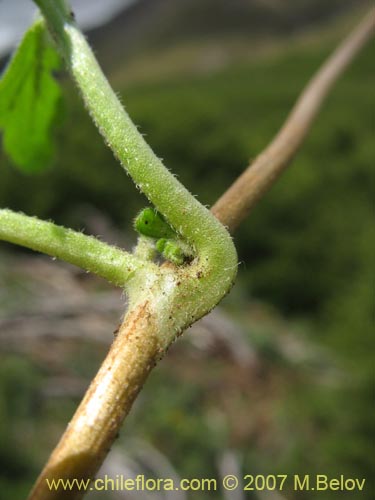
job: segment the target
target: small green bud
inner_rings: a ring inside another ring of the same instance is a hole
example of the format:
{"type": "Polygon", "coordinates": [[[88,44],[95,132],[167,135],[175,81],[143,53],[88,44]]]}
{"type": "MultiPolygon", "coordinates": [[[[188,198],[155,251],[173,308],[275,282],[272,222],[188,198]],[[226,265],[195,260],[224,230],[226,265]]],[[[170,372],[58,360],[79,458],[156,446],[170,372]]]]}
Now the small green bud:
{"type": "MultiPolygon", "coordinates": [[[[181,249],[174,241],[170,240],[164,240],[166,239],[157,241],[159,242],[163,241],[162,245],[163,247],[162,254],[166,260],[170,261],[177,265],[182,265],[185,260],[185,256],[181,249]]],[[[159,251],[158,244],[157,243],[156,247],[159,251]]]]}
{"type": "Polygon", "coordinates": [[[151,208],[145,208],[139,213],[134,222],[134,226],[137,232],[145,236],[156,238],[175,238],[177,233],[172,229],[159,212],[151,208]]]}
{"type": "Polygon", "coordinates": [[[134,220],[134,226],[137,232],[144,236],[156,239],[155,247],[160,254],[162,254],[165,259],[170,261],[177,265],[181,265],[192,256],[191,250],[180,239],[179,241],[176,233],[165,220],[162,215],[155,210],[149,207],[142,210],[134,220]]]}
{"type": "Polygon", "coordinates": [[[167,239],[166,238],[162,238],[158,240],[155,245],[156,249],[162,254],[166,245],[167,241],[167,239]]]}

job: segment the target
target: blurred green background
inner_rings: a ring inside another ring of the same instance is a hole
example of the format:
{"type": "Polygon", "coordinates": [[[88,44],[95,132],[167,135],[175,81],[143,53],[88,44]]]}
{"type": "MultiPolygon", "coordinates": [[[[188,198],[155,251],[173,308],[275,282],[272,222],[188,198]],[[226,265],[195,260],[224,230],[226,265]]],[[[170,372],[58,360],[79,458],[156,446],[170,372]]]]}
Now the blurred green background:
{"type": "MultiPolygon", "coordinates": [[[[159,453],[179,477],[221,477],[229,468],[243,474],[323,474],[367,479],[364,493],[347,494],[348,498],[371,499],[371,478],[374,472],[373,282],[375,238],[373,216],[375,81],[374,64],[375,46],[373,41],[357,58],[328,99],[309,136],[289,170],[260,203],[234,236],[241,262],[237,285],[222,305],[218,315],[174,345],[163,362],[155,370],[135,406],[105,470],[121,472],[135,464],[146,476],[168,476],[168,466],[162,467],[159,453]]],[[[110,24],[88,34],[99,58],[136,124],[165,163],[204,204],[211,205],[276,133],[302,88],[321,63],[366,10],[367,2],[325,2],[314,0],[279,2],[217,2],[174,2],[139,2],[110,24]]],[[[0,499],[23,498],[66,424],[106,351],[121,314],[121,294],[96,279],[69,267],[2,243],[0,252],[0,499]]],[[[19,173],[0,152],[0,205],[95,233],[113,242],[133,244],[132,219],[145,202],[102,142],[66,75],[60,74],[66,104],[56,136],[56,159],[47,172],[32,176],[19,173]]],[[[290,482],[280,498],[337,499],[341,492],[292,492],[290,482]]],[[[186,499],[226,498],[220,493],[194,492],[186,499]]],[[[249,492],[245,498],[272,498],[249,492]]],[[[108,498],[122,498],[121,493],[108,494],[108,498]]]]}

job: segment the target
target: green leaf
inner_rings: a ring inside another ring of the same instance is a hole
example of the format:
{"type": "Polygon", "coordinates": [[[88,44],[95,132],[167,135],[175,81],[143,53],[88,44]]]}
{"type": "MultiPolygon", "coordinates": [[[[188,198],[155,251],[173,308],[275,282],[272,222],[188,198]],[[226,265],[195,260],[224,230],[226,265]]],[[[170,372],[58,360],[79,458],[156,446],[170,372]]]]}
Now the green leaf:
{"type": "Polygon", "coordinates": [[[3,131],[3,146],[6,152],[15,164],[23,171],[32,173],[44,169],[51,161],[54,151],[54,145],[51,139],[51,133],[61,102],[61,90],[52,76],[52,71],[58,69],[60,65],[60,58],[57,53],[49,44],[44,23],[39,20],[27,31],[15,54],[9,64],[0,82],[0,127],[3,131]]]}

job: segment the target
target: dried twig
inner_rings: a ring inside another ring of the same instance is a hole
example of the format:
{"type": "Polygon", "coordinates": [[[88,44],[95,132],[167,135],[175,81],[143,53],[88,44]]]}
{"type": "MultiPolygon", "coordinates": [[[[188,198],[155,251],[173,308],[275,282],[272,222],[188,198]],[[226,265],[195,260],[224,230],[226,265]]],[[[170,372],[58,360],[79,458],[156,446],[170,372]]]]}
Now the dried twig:
{"type": "Polygon", "coordinates": [[[232,233],[247,216],[256,204],[290,163],[306,136],[327,95],[339,77],[375,32],[375,9],[372,9],[355,29],[341,44],[328,59],[309,83],[300,96],[280,131],[269,145],[219,199],[212,208],[212,212],[232,233]]]}

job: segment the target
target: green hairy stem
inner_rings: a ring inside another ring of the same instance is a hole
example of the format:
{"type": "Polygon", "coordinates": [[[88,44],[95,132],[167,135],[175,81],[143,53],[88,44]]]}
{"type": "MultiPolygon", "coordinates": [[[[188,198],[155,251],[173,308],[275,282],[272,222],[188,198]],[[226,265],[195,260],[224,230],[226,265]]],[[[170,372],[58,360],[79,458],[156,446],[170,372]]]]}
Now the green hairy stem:
{"type": "Polygon", "coordinates": [[[187,242],[195,252],[196,258],[185,273],[184,278],[195,276],[198,271],[202,279],[199,294],[195,288],[196,299],[200,300],[205,289],[204,303],[198,307],[200,316],[211,309],[228,291],[232,285],[237,271],[237,256],[232,240],[223,225],[201,204],[188,191],[166,168],[161,161],[153,152],[135,126],[121,104],[102,72],[85,38],[75,24],[71,11],[66,2],[62,0],[36,0],[45,18],[49,29],[82,95],[88,110],[107,143],[140,190],[144,193],[179,236],[187,242]]]}
{"type": "MultiPolygon", "coordinates": [[[[0,209],[0,239],[16,244],[56,257],[94,273],[119,286],[124,286],[137,270],[144,268],[146,264],[134,256],[118,248],[106,244],[93,237],[32,217],[5,209],[0,209]]],[[[146,263],[150,270],[154,266],[150,263],[146,263]]]]}

